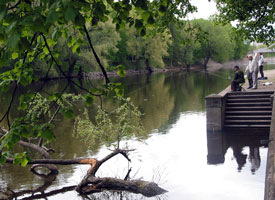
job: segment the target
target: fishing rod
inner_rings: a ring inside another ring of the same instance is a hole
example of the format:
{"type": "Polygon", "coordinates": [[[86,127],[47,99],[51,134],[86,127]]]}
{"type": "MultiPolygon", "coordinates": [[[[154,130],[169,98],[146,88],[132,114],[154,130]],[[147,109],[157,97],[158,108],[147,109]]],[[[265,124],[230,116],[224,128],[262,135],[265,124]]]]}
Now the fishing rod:
{"type": "Polygon", "coordinates": [[[195,71],[203,73],[206,73],[217,77],[225,79],[229,81],[231,81],[231,76],[228,76],[227,78],[224,76],[223,76],[213,73],[201,70],[195,69],[191,69],[191,71],[195,71]]]}

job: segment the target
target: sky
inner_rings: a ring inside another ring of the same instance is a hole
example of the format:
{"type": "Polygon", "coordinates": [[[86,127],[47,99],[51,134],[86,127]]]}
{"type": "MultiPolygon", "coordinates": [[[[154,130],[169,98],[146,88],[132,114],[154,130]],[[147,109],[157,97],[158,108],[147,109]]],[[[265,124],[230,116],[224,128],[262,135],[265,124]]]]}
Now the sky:
{"type": "Polygon", "coordinates": [[[212,0],[210,2],[207,0],[191,0],[191,3],[198,8],[198,12],[188,15],[189,19],[197,19],[201,18],[208,19],[210,15],[212,15],[216,13],[217,11],[215,2],[212,0]]]}

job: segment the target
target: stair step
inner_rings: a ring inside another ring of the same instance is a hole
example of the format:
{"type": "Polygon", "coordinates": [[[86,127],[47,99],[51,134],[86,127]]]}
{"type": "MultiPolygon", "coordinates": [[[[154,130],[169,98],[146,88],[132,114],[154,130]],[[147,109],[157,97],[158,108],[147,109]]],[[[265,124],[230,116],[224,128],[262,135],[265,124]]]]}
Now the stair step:
{"type": "Polygon", "coordinates": [[[225,115],[225,120],[271,120],[271,115],[266,116],[264,115],[251,115],[253,116],[245,115],[227,115],[226,117],[225,115]]]}
{"type": "Polygon", "coordinates": [[[224,125],[225,128],[270,128],[270,125],[224,125]]]}
{"type": "Polygon", "coordinates": [[[271,96],[271,94],[257,94],[255,95],[231,95],[227,96],[228,99],[232,99],[245,98],[245,99],[250,98],[270,98],[271,96]]]}
{"type": "Polygon", "coordinates": [[[250,91],[245,91],[247,92],[233,92],[227,93],[227,96],[235,96],[242,95],[240,96],[249,95],[270,95],[274,94],[274,91],[252,91],[254,92],[250,91]]]}
{"type": "Polygon", "coordinates": [[[247,125],[252,124],[250,125],[256,124],[254,125],[259,124],[265,124],[269,125],[271,124],[271,120],[225,120],[225,124],[228,125],[232,124],[232,125],[236,124],[234,125],[247,125]]]}
{"type": "Polygon", "coordinates": [[[226,103],[231,103],[235,102],[233,103],[242,102],[269,102],[269,103],[271,102],[271,98],[247,98],[249,99],[241,98],[238,98],[234,99],[227,99],[226,103]]]}
{"type": "Polygon", "coordinates": [[[255,91],[250,92],[236,92],[228,93],[227,96],[226,102],[225,115],[224,128],[270,128],[272,113],[272,109],[271,96],[275,93],[272,91],[259,91],[261,92],[255,91]]]}
{"type": "Polygon", "coordinates": [[[254,106],[256,107],[226,107],[226,111],[270,111],[272,110],[272,106],[262,106],[258,107],[254,106]]]}
{"type": "Polygon", "coordinates": [[[251,115],[266,115],[270,116],[272,115],[272,111],[249,111],[245,110],[247,111],[226,111],[225,113],[226,117],[228,115],[246,115],[244,116],[251,115]]]}
{"type": "Polygon", "coordinates": [[[228,103],[225,105],[229,107],[238,106],[253,106],[251,107],[256,106],[271,106],[271,103],[269,102],[241,102],[235,103],[235,102],[233,103],[228,103]]]}

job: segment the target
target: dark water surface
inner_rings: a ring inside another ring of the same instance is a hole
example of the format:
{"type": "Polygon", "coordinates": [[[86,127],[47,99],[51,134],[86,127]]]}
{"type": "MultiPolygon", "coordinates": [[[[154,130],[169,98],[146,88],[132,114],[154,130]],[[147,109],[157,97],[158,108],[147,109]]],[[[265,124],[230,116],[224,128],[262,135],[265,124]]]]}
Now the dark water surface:
{"type": "MultiPolygon", "coordinates": [[[[264,199],[264,186],[267,152],[267,148],[263,148],[259,143],[261,138],[227,136],[222,138],[218,135],[207,135],[206,129],[205,96],[212,93],[218,93],[229,85],[228,77],[233,75],[226,71],[214,72],[216,73],[185,72],[157,74],[150,77],[144,76],[136,76],[124,78],[120,80],[126,87],[126,96],[129,96],[144,114],[143,121],[146,131],[143,142],[132,140],[122,142],[137,150],[130,155],[132,162],[129,166],[125,158],[119,156],[112,159],[102,166],[97,175],[101,176],[124,177],[129,167],[132,167],[132,177],[139,178],[150,181],[152,180],[158,183],[169,192],[159,198],[163,199],[176,200],[182,199],[191,200],[241,200],[245,199],[254,200],[264,199]]],[[[95,145],[89,150],[88,145],[72,137],[73,120],[65,120],[57,122],[55,131],[57,138],[56,143],[52,146],[57,151],[53,157],[67,159],[85,157],[94,157],[101,158],[110,152],[106,146],[95,145]]],[[[28,167],[23,169],[15,166],[7,165],[0,167],[0,190],[4,190],[8,187],[14,191],[35,190],[45,182],[30,172],[28,167]]],[[[72,165],[74,166],[59,166],[60,173],[52,184],[44,192],[54,194],[47,199],[85,199],[73,191],[55,194],[51,191],[60,189],[64,187],[78,184],[87,171],[89,166],[72,165]]],[[[90,199],[148,199],[139,195],[124,193],[104,193],[90,196],[90,199]]],[[[49,84],[47,91],[56,91],[62,84],[49,84]]],[[[10,98],[2,96],[0,112],[3,113],[5,109],[3,105],[10,98]]],[[[112,101],[107,100],[104,105],[112,109],[112,101]]],[[[31,195],[24,195],[17,199],[27,198],[31,195]]],[[[91,84],[90,81],[84,84],[91,84]]]]}

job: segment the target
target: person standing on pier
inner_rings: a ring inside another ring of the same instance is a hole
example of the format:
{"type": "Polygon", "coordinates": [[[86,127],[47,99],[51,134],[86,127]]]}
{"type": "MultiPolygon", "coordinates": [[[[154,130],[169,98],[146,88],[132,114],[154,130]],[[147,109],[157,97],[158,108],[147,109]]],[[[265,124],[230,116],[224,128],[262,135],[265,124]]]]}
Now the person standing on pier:
{"type": "Polygon", "coordinates": [[[258,69],[258,57],[259,57],[257,53],[256,52],[254,56],[248,56],[248,60],[249,60],[248,64],[246,68],[246,71],[249,83],[249,87],[247,89],[253,88],[251,89],[257,89],[257,85],[258,69]]]}
{"type": "Polygon", "coordinates": [[[261,75],[261,79],[264,79],[263,66],[264,58],[262,54],[263,53],[259,53],[259,62],[258,60],[259,70],[261,75]]]}
{"type": "Polygon", "coordinates": [[[241,89],[240,84],[245,82],[243,70],[242,72],[239,68],[240,67],[236,65],[235,67],[234,65],[234,70],[235,74],[234,78],[231,83],[231,90],[234,91],[241,91],[241,89]]]}

